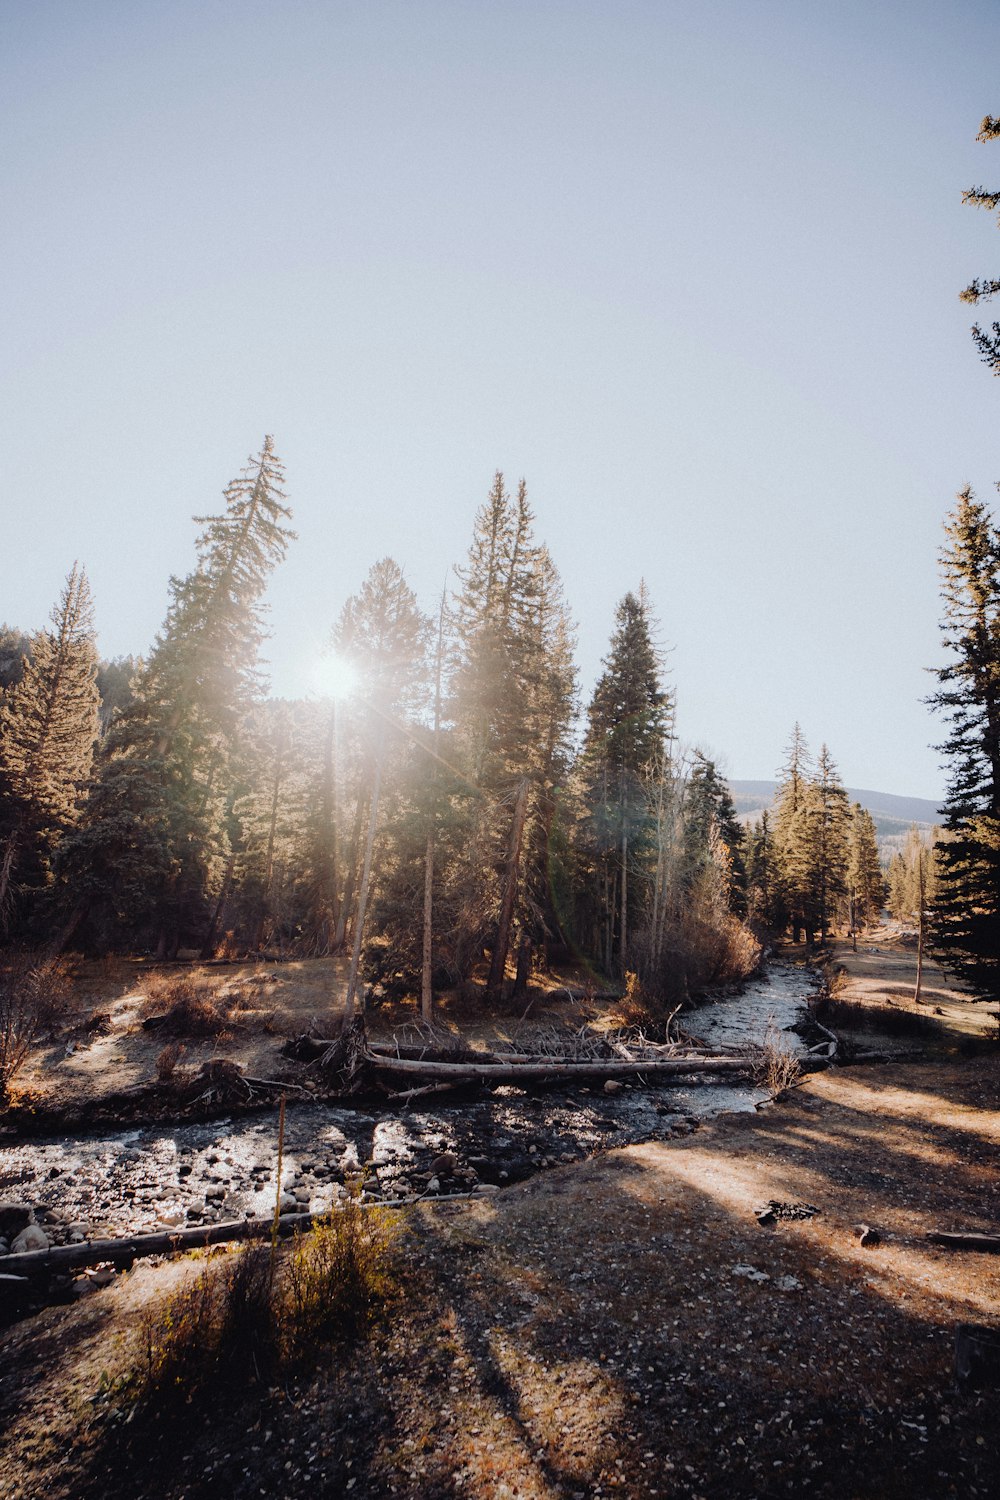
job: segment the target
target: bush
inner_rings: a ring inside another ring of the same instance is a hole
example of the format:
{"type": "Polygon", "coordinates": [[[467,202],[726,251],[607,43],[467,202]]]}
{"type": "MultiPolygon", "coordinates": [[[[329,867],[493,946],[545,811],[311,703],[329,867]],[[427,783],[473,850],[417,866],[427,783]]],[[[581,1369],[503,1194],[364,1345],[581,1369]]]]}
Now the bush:
{"type": "Polygon", "coordinates": [[[8,957],[0,968],[0,1102],[6,1102],[14,1079],[22,1068],[37,1037],[52,1028],[65,1009],[69,992],[68,974],[64,964],[45,960],[27,952],[8,957]]]}
{"type": "Polygon", "coordinates": [[[287,1256],[258,1242],[231,1253],[222,1267],[214,1260],[180,1290],[147,1308],[142,1316],[133,1367],[120,1382],[131,1391],[138,1407],[151,1417],[175,1417],[203,1393],[239,1389],[269,1380],[286,1369],[314,1358],[323,1347],[349,1343],[365,1331],[381,1304],[391,1295],[396,1281],[393,1252],[395,1226],[386,1210],[364,1209],[353,1200],[320,1221],[312,1232],[297,1236],[287,1256]]]}
{"type": "Polygon", "coordinates": [[[212,993],[204,978],[190,973],[176,976],[154,976],[145,984],[149,1009],[156,1011],[164,1011],[161,1026],[164,1033],[185,1037],[217,1037],[232,1028],[234,1004],[231,997],[212,993]]]}

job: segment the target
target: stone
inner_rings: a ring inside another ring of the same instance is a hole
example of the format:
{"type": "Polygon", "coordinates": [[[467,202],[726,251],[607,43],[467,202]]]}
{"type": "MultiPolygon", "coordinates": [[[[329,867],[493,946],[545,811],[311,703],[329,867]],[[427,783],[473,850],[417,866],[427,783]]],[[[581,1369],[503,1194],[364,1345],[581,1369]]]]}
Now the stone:
{"type": "Polygon", "coordinates": [[[878,1230],[866,1224],[860,1224],[855,1226],[855,1233],[861,1246],[865,1247],[877,1245],[882,1242],[882,1235],[878,1230]]]}
{"type": "Polygon", "coordinates": [[[485,1182],[480,1182],[475,1189],[476,1195],[486,1195],[498,1193],[500,1190],[496,1184],[485,1182]]]}
{"type": "Polygon", "coordinates": [[[283,1193],[279,1203],[279,1215],[295,1214],[301,1212],[302,1208],[301,1204],[297,1198],[291,1194],[283,1193]]]}
{"type": "Polygon", "coordinates": [[[603,1092],[608,1095],[614,1095],[620,1093],[623,1089],[623,1084],[619,1081],[612,1079],[607,1079],[603,1085],[603,1092]]]}
{"type": "Polygon", "coordinates": [[[11,1201],[0,1202],[0,1233],[4,1238],[11,1239],[20,1234],[34,1219],[34,1214],[31,1205],[23,1202],[11,1201]]]}
{"type": "Polygon", "coordinates": [[[433,1160],[430,1166],[431,1176],[443,1177],[453,1175],[458,1164],[458,1159],[454,1153],[447,1151],[442,1153],[433,1160]]]}
{"type": "Polygon", "coordinates": [[[11,1245],[11,1254],[18,1254],[37,1251],[44,1251],[50,1249],[50,1240],[43,1230],[36,1224],[29,1223],[15,1238],[11,1245]]]}
{"type": "Polygon", "coordinates": [[[955,1375],[960,1386],[976,1389],[1000,1389],[1000,1333],[994,1328],[969,1324],[959,1324],[956,1329],[955,1350],[955,1375]]]}
{"type": "Polygon", "coordinates": [[[428,1180],[426,1191],[429,1193],[439,1193],[441,1187],[440,1180],[435,1175],[428,1180]]]}

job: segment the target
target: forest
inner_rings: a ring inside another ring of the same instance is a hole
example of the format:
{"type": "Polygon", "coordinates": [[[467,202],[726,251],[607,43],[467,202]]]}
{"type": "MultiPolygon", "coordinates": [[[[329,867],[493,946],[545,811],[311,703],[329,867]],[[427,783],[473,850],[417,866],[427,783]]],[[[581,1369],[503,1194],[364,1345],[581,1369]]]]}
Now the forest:
{"type": "MultiPolygon", "coordinates": [[[[412,996],[429,1019],[436,991],[465,987],[489,1005],[524,993],[533,972],[571,961],[608,980],[635,974],[645,994],[665,1006],[752,972],[770,935],[823,943],[833,929],[866,927],[880,912],[886,891],[871,814],[849,801],[827,746],[813,760],[798,724],[791,735],[773,812],[744,827],[719,769],[702,751],[683,749],[653,601],[643,583],[618,603],[600,678],[580,714],[572,619],[555,563],[537,531],[524,480],[512,492],[499,471],[474,518],[467,554],[434,612],[425,613],[393,558],[378,559],[331,626],[319,692],[304,701],[269,699],[261,661],[267,580],[294,541],[281,464],[271,439],[225,491],[219,512],[199,518],[193,568],[170,582],[165,624],[144,657],[99,661],[86,571],[74,564],[46,629],[27,637],[8,625],[0,638],[0,909],[5,943],[45,954],[146,952],[157,958],[351,955],[347,1007],[371,998],[412,996]]],[[[898,871],[896,905],[916,914],[898,871]]]]}

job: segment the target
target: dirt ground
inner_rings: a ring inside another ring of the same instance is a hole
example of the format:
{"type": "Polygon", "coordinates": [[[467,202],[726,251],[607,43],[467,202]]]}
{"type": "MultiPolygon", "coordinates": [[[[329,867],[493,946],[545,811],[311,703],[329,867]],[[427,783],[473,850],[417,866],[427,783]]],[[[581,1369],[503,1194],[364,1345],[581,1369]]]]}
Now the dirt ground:
{"type": "MultiPolygon", "coordinates": [[[[75,1306],[50,1308],[7,1329],[0,1343],[0,1489],[4,1500],[215,1496],[512,1497],[581,1500],[600,1495],[726,1497],[1000,1496],[1000,1437],[995,1392],[960,1391],[954,1379],[953,1340],[960,1322],[1000,1328],[1000,1256],[940,1249],[925,1238],[932,1229],[998,1231],[999,1056],[958,1046],[966,1029],[959,1023],[919,1060],[814,1073],[782,1101],[755,1115],[720,1117],[688,1137],[604,1153],[479,1200],[410,1209],[400,1253],[402,1292],[390,1314],[361,1347],[291,1384],[192,1411],[184,1428],[141,1433],[109,1421],[101,1380],[123,1366],[137,1308],[192,1264],[144,1265],[75,1306]],[[761,1227],[753,1210],[769,1201],[818,1212],[761,1227]],[[878,1242],[861,1245],[858,1229],[876,1229],[878,1242]]],[[[852,999],[878,1007],[901,979],[901,952],[859,954],[852,999]]],[[[937,1001],[968,1009],[944,988],[937,1001]]],[[[980,1007],[968,1024],[989,1031],[980,1007]]]]}

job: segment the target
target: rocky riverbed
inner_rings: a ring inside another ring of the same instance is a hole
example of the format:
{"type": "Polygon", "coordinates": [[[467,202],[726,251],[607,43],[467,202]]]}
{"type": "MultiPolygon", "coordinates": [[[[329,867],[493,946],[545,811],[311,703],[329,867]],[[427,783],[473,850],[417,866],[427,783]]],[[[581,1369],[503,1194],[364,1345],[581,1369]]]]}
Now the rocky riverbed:
{"type": "MultiPolygon", "coordinates": [[[[694,1079],[659,1087],[614,1082],[588,1089],[501,1087],[467,1102],[372,1112],[305,1102],[287,1108],[280,1184],[276,1115],[21,1141],[0,1150],[0,1199],[21,1211],[5,1215],[0,1204],[0,1252],[69,1243],[271,1214],[277,1200],[282,1212],[323,1211],[352,1188],[368,1199],[391,1202],[458,1192],[488,1193],[552,1165],[577,1160],[605,1148],[690,1133],[699,1120],[726,1111],[755,1109],[768,1095],[751,1084],[694,1079]],[[29,1232],[30,1246],[17,1238],[29,1232]]],[[[802,1022],[814,977],[800,969],[776,966],[740,993],[716,1001],[687,1017],[687,1031],[717,1045],[769,1040],[794,1053],[803,1048],[792,1028],[802,1022]]]]}

